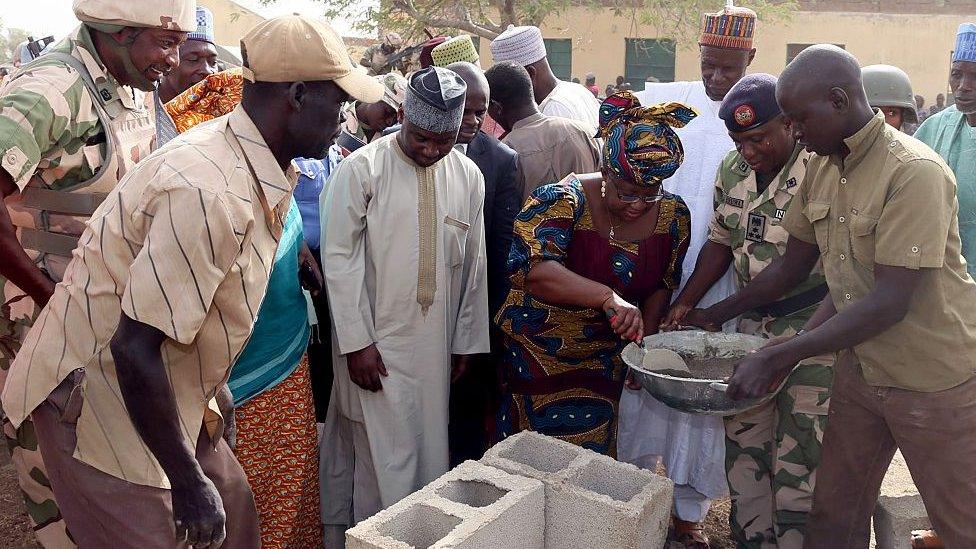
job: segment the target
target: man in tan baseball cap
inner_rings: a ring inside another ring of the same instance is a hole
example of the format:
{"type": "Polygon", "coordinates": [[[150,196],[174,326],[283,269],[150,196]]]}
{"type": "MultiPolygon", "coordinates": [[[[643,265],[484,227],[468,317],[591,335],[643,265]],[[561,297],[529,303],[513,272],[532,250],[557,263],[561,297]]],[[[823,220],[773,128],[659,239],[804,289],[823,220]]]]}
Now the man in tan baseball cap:
{"type": "Polygon", "coordinates": [[[31,416],[40,450],[69,531],[80,547],[215,547],[251,549],[260,547],[259,520],[249,483],[232,450],[234,428],[232,398],[225,380],[250,336],[267,287],[297,180],[293,157],[321,158],[337,136],[342,104],[351,97],[364,101],[380,101],[384,86],[352,69],[341,40],[326,23],[299,16],[285,16],[262,22],[242,39],[247,76],[240,105],[227,115],[185,133],[129,171],[87,223],[68,276],[86,284],[58,284],[11,365],[1,402],[14,429],[31,416]],[[90,312],[83,320],[68,311],[90,312]]]}

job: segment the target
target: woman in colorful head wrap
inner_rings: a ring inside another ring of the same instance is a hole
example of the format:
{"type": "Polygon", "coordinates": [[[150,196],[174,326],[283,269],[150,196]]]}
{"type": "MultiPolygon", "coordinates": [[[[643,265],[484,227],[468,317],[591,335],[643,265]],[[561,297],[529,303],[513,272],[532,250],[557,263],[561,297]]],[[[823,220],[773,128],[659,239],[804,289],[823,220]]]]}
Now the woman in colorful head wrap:
{"type": "Polygon", "coordinates": [[[681,144],[671,127],[681,127],[695,116],[695,111],[678,103],[643,108],[631,92],[620,92],[605,100],[600,111],[600,135],[605,140],[603,173],[583,175],[570,174],[558,183],[542,186],[533,193],[515,221],[515,237],[509,262],[512,289],[496,320],[505,334],[502,400],[496,419],[499,439],[523,430],[535,430],[614,457],[616,452],[617,412],[626,370],[618,354],[627,343],[655,332],[681,279],[681,266],[689,242],[690,214],[681,198],[662,191],[661,182],[675,172],[684,157],[681,144]]]}

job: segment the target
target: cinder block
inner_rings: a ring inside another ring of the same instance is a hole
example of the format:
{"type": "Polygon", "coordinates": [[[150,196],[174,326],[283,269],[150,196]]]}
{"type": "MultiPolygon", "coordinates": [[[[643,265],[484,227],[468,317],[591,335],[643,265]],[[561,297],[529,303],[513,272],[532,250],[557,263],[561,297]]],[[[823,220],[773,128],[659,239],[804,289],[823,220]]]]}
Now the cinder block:
{"type": "Polygon", "coordinates": [[[885,476],[873,518],[873,523],[877,549],[911,549],[911,531],[932,528],[921,497],[915,485],[903,456],[897,451],[885,476]]]}
{"type": "Polygon", "coordinates": [[[664,546],[673,498],[673,484],[669,479],[562,441],[532,432],[523,432],[507,439],[490,450],[483,459],[484,463],[517,474],[542,480],[546,487],[546,548],[551,549],[582,549],[603,548],[626,549],[659,549],[664,546]]]}
{"type": "Polygon", "coordinates": [[[517,549],[544,549],[544,489],[541,481],[513,475],[469,460],[422,489],[346,532],[347,549],[478,549],[482,548],[517,549]]]}

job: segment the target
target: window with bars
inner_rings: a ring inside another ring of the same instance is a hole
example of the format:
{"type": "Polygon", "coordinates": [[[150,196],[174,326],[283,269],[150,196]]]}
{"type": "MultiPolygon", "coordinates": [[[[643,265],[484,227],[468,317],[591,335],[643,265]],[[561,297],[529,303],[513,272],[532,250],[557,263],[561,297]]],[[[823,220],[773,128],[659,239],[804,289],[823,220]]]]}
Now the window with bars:
{"type": "Polygon", "coordinates": [[[675,70],[675,44],[673,40],[665,39],[651,39],[626,38],[624,82],[630,82],[635,92],[644,90],[647,78],[651,77],[660,82],[674,82],[675,70]]]}
{"type": "Polygon", "coordinates": [[[555,76],[562,80],[569,81],[572,77],[572,39],[544,39],[545,47],[549,64],[555,76]]]}

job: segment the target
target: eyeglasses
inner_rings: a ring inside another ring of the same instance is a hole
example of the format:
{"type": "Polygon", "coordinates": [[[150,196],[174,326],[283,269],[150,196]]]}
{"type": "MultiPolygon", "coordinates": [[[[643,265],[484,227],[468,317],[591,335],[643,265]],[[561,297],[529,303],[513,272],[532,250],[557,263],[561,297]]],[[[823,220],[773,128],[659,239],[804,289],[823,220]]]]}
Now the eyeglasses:
{"type": "Polygon", "coordinates": [[[627,195],[617,192],[618,199],[624,203],[630,204],[642,201],[648,204],[652,204],[658,202],[664,197],[664,193],[659,191],[657,194],[647,196],[627,195]]]}

